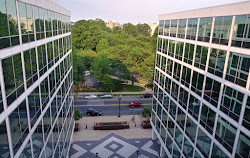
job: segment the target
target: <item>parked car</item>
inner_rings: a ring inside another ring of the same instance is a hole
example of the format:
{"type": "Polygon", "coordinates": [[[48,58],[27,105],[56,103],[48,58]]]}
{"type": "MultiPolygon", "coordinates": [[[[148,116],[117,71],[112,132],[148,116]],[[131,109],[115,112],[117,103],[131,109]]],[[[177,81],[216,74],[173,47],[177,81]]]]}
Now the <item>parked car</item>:
{"type": "Polygon", "coordinates": [[[101,110],[97,110],[93,108],[89,108],[89,110],[88,108],[86,112],[88,116],[98,116],[102,115],[102,111],[101,110]]]}
{"type": "Polygon", "coordinates": [[[131,107],[143,107],[143,104],[138,102],[137,102],[133,101],[135,102],[130,102],[129,105],[131,107]]]}
{"type": "Polygon", "coordinates": [[[145,94],[144,94],[140,97],[143,98],[151,98],[152,96],[152,94],[147,93],[145,94]]]}
{"type": "Polygon", "coordinates": [[[97,96],[93,94],[89,94],[91,95],[87,95],[83,98],[88,99],[97,99],[97,96]]]}
{"type": "Polygon", "coordinates": [[[106,98],[110,98],[114,97],[110,94],[104,94],[106,95],[101,95],[100,98],[102,99],[106,98]]]}

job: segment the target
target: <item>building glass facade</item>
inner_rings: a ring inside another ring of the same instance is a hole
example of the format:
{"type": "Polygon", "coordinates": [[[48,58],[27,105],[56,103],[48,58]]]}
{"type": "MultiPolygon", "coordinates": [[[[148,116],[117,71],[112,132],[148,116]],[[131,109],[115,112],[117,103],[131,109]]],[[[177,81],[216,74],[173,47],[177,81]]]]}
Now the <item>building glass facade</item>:
{"type": "Polygon", "coordinates": [[[207,9],[202,9],[198,10],[159,16],[159,29],[154,76],[154,89],[152,114],[151,123],[153,128],[152,139],[160,139],[161,147],[160,155],[170,157],[193,157],[197,158],[216,157],[224,158],[231,157],[243,158],[250,157],[250,98],[250,29],[250,13],[246,6],[250,7],[250,2],[245,2],[232,5],[210,8],[213,16],[207,16],[207,9]],[[240,8],[241,12],[233,11],[229,14],[226,10],[233,7],[240,8]]]}
{"type": "Polygon", "coordinates": [[[53,2],[48,0],[37,1],[35,4],[33,0],[0,0],[0,98],[0,158],[15,157],[68,157],[68,154],[73,132],[74,121],[73,116],[73,83],[71,31],[70,18],[70,12],[53,2]]]}

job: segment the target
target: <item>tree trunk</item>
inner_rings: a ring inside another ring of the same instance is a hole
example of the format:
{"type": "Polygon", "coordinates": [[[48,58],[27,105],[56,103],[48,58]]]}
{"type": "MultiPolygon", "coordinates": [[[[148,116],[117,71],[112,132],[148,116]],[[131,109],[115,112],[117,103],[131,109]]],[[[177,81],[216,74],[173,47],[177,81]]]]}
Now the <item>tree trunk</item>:
{"type": "Polygon", "coordinates": [[[134,86],[135,76],[134,78],[135,74],[133,72],[132,75],[132,86],[134,86]]]}

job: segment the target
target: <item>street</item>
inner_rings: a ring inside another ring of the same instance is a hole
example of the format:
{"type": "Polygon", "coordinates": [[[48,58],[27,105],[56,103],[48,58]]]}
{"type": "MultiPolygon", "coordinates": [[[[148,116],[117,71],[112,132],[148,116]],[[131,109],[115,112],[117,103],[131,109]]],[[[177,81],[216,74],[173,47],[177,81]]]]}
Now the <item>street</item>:
{"type": "MultiPolygon", "coordinates": [[[[74,105],[75,109],[78,109],[82,113],[84,117],[88,115],[86,115],[86,110],[89,108],[94,108],[102,111],[102,115],[105,116],[113,116],[118,115],[119,107],[118,97],[116,96],[112,97],[114,98],[106,99],[85,99],[82,97],[75,97],[74,101],[74,105]]],[[[120,115],[140,115],[143,108],[144,107],[152,107],[152,98],[140,98],[140,96],[123,96],[120,103],[120,115]],[[135,108],[129,107],[129,102],[132,102],[130,101],[135,101],[143,103],[144,106],[142,108],[140,107],[133,107],[135,108]]]]}

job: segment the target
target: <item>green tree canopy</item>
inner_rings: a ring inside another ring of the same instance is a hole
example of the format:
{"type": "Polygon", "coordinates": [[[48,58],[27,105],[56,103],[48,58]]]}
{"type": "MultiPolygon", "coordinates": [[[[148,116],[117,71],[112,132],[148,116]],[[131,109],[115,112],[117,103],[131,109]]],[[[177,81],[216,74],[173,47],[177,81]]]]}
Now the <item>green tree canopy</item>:
{"type": "Polygon", "coordinates": [[[138,34],[137,27],[130,23],[125,24],[123,25],[123,29],[125,33],[134,37],[136,37],[138,34]]]}
{"type": "Polygon", "coordinates": [[[102,82],[104,78],[110,71],[110,61],[106,56],[104,53],[102,53],[92,61],[91,66],[91,70],[93,70],[93,72],[94,76],[98,79],[97,80],[102,82]]]}
{"type": "Polygon", "coordinates": [[[137,24],[136,27],[139,34],[145,36],[150,36],[151,30],[150,26],[149,25],[144,23],[145,24],[137,24]]]}
{"type": "Polygon", "coordinates": [[[104,38],[100,40],[96,47],[96,49],[98,53],[103,53],[101,52],[105,49],[108,49],[110,47],[108,42],[106,38],[105,40],[104,38]]]}

